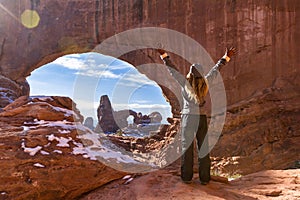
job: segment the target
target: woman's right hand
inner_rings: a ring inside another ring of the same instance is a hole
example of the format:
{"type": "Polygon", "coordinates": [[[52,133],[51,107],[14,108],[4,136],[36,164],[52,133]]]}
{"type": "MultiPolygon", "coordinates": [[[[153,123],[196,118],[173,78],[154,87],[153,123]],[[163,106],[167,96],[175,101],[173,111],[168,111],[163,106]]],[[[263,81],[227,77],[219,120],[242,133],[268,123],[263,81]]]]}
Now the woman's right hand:
{"type": "Polygon", "coordinates": [[[224,55],[223,58],[226,59],[227,62],[231,61],[230,60],[237,52],[235,47],[231,47],[229,50],[227,47],[224,55]]]}

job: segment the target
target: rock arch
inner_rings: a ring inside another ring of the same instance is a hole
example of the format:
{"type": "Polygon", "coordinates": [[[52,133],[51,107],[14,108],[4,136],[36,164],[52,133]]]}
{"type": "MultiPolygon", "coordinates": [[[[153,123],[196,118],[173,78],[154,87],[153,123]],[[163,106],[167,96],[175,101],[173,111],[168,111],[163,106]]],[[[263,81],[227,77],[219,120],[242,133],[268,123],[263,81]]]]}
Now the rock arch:
{"type": "Polygon", "coordinates": [[[158,112],[153,112],[148,115],[144,115],[138,116],[143,113],[138,113],[133,110],[129,109],[120,110],[118,111],[114,111],[110,100],[108,96],[103,94],[100,98],[100,102],[97,110],[97,114],[98,122],[95,132],[114,133],[118,130],[123,128],[128,127],[128,123],[127,119],[129,116],[133,116],[133,121],[135,124],[150,123],[158,123],[160,124],[162,120],[162,115],[158,112]]]}
{"type": "MultiPolygon", "coordinates": [[[[239,49],[239,56],[229,70],[225,71],[223,75],[229,104],[233,104],[251,96],[256,91],[271,86],[278,76],[291,77],[299,75],[295,67],[299,63],[295,52],[299,52],[299,16],[299,7],[296,1],[277,1],[269,5],[261,1],[257,1],[252,8],[248,6],[252,1],[220,1],[216,2],[206,1],[169,1],[162,3],[161,1],[131,0],[124,2],[104,0],[90,1],[81,0],[51,1],[38,1],[32,5],[33,1],[27,0],[21,1],[1,0],[0,25],[0,66],[1,108],[19,96],[29,94],[29,88],[25,78],[35,69],[63,55],[74,53],[82,53],[91,51],[105,39],[115,34],[129,29],[141,27],[164,27],[184,33],[198,41],[212,56],[216,60],[222,53],[226,46],[233,45],[239,49]],[[33,8],[39,15],[40,21],[37,27],[29,29],[22,25],[20,18],[24,10],[33,8]],[[288,56],[277,50],[282,48],[289,49],[288,56]],[[216,9],[225,11],[216,13],[216,9]],[[289,62],[285,62],[287,57],[289,58],[289,62]],[[260,78],[263,73],[265,78],[260,78]],[[246,80],[248,84],[243,84],[246,80]]],[[[127,54],[120,58],[136,65],[154,61],[147,56],[158,57],[152,50],[141,50],[127,54]]],[[[172,105],[172,112],[178,115],[178,105],[172,93],[162,86],[163,92],[172,105]]],[[[182,59],[174,57],[176,62],[179,66],[186,66],[181,68],[181,73],[186,74],[188,66],[182,59]]]]}

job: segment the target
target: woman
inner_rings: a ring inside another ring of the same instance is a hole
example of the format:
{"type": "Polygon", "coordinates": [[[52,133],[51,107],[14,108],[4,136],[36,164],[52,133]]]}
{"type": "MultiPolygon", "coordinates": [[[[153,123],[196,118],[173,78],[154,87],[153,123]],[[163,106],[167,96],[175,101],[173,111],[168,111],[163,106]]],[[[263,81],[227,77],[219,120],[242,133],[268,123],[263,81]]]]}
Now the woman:
{"type": "Polygon", "coordinates": [[[235,53],[235,48],[232,47],[228,50],[227,48],[224,55],[209,72],[206,76],[202,76],[203,70],[199,64],[195,64],[191,65],[189,72],[184,80],[179,74],[175,72],[176,67],[171,61],[167,53],[163,49],[158,49],[161,58],[168,67],[170,73],[180,85],[181,87],[183,102],[183,107],[181,113],[181,118],[182,150],[183,154],[181,158],[181,178],[184,183],[191,183],[193,176],[193,150],[194,148],[193,141],[196,136],[197,141],[198,157],[199,177],[201,184],[206,185],[210,180],[210,171],[211,161],[209,155],[209,149],[208,140],[206,136],[207,132],[207,119],[206,115],[200,114],[200,108],[204,106],[205,103],[204,98],[208,91],[208,82],[215,78],[219,69],[229,61],[235,53]],[[200,156],[200,149],[208,153],[203,157],[200,156]]]}

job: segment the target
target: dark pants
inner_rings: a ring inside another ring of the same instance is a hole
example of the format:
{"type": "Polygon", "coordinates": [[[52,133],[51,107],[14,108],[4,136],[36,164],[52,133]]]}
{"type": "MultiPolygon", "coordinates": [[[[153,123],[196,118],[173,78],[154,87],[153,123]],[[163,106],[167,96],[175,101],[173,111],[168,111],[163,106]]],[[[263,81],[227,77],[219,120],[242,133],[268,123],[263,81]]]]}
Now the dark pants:
{"type": "Polygon", "coordinates": [[[205,138],[208,129],[207,126],[207,120],[206,115],[195,115],[183,114],[181,120],[181,124],[182,146],[182,151],[183,153],[181,159],[181,177],[183,181],[188,181],[192,180],[193,174],[193,169],[194,147],[194,139],[196,136],[197,142],[198,157],[199,177],[201,182],[208,182],[210,179],[210,171],[211,161],[209,155],[209,150],[208,137],[205,138]]]}

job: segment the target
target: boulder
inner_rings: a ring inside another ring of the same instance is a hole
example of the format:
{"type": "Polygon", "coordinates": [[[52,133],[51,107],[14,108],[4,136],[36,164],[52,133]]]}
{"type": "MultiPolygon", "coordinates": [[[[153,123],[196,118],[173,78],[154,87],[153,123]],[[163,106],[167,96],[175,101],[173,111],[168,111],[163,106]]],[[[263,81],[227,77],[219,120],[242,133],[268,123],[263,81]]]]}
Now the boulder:
{"type": "Polygon", "coordinates": [[[68,105],[66,104],[62,104],[59,102],[65,102],[66,100],[69,102],[74,102],[70,98],[66,97],[38,97],[28,98],[27,96],[23,96],[18,99],[4,108],[2,112],[0,113],[0,117],[18,117],[30,119],[43,120],[57,121],[61,121],[65,120],[75,122],[73,121],[78,121],[82,122],[83,118],[79,111],[75,106],[73,111],[72,108],[72,104],[68,105]]]}
{"type": "MultiPolygon", "coordinates": [[[[0,114],[0,161],[0,167],[1,171],[0,178],[0,199],[41,199],[45,200],[60,199],[75,199],[83,194],[109,182],[122,177],[133,170],[144,169],[145,165],[138,162],[119,151],[108,148],[109,144],[105,138],[93,132],[82,125],[78,113],[67,109],[56,101],[60,97],[39,97],[33,98],[21,97],[5,108],[0,114]]],[[[69,100],[62,98],[64,102],[69,100]]]]}
{"type": "Polygon", "coordinates": [[[23,127],[17,126],[11,126],[7,123],[0,122],[1,132],[0,136],[1,140],[1,158],[0,167],[1,171],[0,180],[1,195],[6,196],[4,199],[43,199],[47,200],[56,199],[73,199],[106,183],[122,177],[125,173],[113,169],[96,160],[91,160],[80,155],[74,154],[74,148],[83,143],[77,136],[76,126],[74,122],[44,123],[40,121],[36,121],[23,127]]]}

